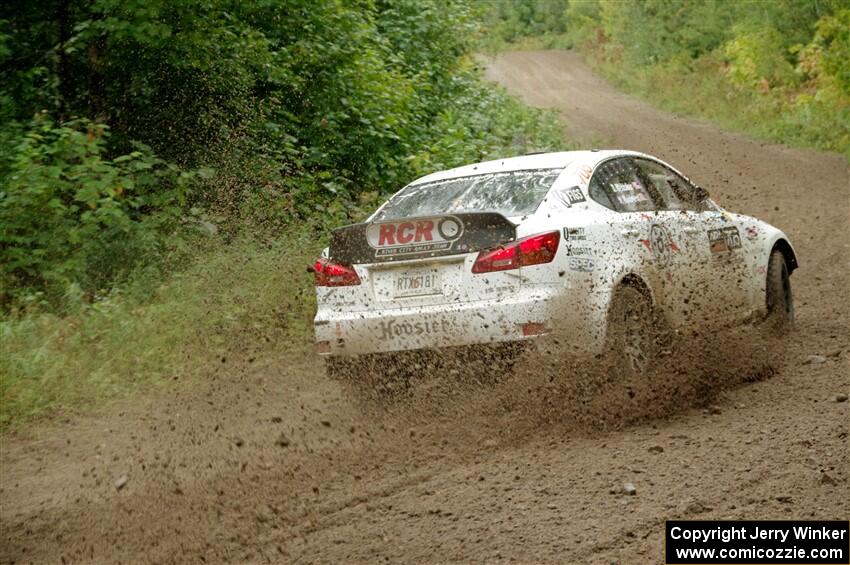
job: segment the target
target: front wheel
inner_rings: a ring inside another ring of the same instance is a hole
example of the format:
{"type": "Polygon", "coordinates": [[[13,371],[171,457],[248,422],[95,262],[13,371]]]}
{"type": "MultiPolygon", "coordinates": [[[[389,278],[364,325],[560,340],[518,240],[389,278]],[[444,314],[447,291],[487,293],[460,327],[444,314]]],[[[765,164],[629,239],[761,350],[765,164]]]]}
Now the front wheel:
{"type": "Polygon", "coordinates": [[[766,297],[767,319],[772,328],[779,332],[785,332],[793,327],[795,318],[792,290],[791,291],[790,273],[784,256],[779,250],[773,250],[768,261],[766,288],[766,297]]]}

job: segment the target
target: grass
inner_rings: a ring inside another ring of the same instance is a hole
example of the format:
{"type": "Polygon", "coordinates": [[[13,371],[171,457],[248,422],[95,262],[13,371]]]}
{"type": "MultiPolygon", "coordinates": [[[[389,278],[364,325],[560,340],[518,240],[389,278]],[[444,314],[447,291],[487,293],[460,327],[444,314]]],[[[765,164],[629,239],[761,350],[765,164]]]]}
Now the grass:
{"type": "Polygon", "coordinates": [[[706,56],[687,65],[670,64],[636,68],[602,56],[598,50],[584,50],[585,58],[593,69],[624,91],[642,98],[663,110],[697,117],[758,138],[789,145],[841,152],[850,162],[850,107],[841,108],[789,90],[777,88],[765,91],[743,90],[729,83],[725,78],[722,61],[715,57],[706,56]]]}
{"type": "Polygon", "coordinates": [[[160,285],[140,283],[102,301],[80,307],[76,313],[63,316],[38,312],[0,321],[0,429],[10,429],[49,413],[82,411],[97,404],[200,374],[229,354],[280,353],[303,348],[310,344],[314,303],[312,277],[306,270],[320,251],[321,244],[306,234],[289,234],[268,245],[252,241],[240,241],[208,251],[197,257],[189,267],[160,285]]]}

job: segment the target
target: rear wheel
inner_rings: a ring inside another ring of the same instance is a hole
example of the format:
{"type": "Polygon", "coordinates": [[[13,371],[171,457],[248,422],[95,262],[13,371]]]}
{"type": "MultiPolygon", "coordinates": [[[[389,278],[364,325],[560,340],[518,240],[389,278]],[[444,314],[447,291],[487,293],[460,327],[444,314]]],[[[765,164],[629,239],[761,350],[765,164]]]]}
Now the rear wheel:
{"type": "Polygon", "coordinates": [[[639,287],[629,285],[619,288],[615,295],[609,312],[608,329],[608,348],[613,367],[626,381],[641,378],[646,374],[656,356],[657,342],[656,322],[653,307],[647,291],[639,287]]]}
{"type": "Polygon", "coordinates": [[[786,331],[793,327],[795,315],[790,279],[790,273],[784,255],[778,250],[773,250],[770,256],[767,269],[766,294],[767,319],[772,328],[780,332],[786,331]]]}

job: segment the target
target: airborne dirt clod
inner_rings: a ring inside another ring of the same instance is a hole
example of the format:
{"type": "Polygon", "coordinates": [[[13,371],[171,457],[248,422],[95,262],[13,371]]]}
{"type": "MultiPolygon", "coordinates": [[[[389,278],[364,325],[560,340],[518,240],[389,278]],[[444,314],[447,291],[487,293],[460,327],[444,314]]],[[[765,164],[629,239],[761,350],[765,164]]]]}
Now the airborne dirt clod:
{"type": "Polygon", "coordinates": [[[546,343],[525,354],[511,378],[467,378],[455,369],[373,397],[356,396],[345,382],[327,380],[312,354],[265,362],[229,358],[204,384],[67,423],[41,425],[27,437],[5,436],[0,457],[0,562],[348,562],[379,561],[661,562],[666,518],[735,519],[846,518],[850,513],[848,461],[848,404],[834,395],[848,389],[848,258],[850,174],[841,156],[766,144],[701,123],[662,113],[623,95],[592,75],[574,54],[562,52],[519,52],[502,55],[489,64],[488,74],[533,105],[560,108],[568,122],[570,139],[648,152],[686,170],[727,208],[760,217],[785,230],[797,247],[801,268],[792,276],[797,308],[797,330],[777,343],[755,328],[742,328],[704,343],[682,342],[669,355],[679,359],[625,390],[621,383],[606,381],[603,368],[583,366],[545,354],[546,343]],[[118,487],[115,477],[133,477],[118,487]]]}

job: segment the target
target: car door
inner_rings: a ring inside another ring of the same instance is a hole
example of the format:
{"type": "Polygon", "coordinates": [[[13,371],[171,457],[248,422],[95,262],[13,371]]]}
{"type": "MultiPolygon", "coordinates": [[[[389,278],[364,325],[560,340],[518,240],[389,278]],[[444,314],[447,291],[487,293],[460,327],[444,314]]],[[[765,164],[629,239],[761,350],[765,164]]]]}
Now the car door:
{"type": "Polygon", "coordinates": [[[642,176],[638,167],[631,157],[619,157],[604,162],[597,167],[589,184],[589,196],[597,202],[617,212],[612,229],[613,249],[620,249],[624,256],[638,257],[638,264],[632,266],[635,273],[643,278],[651,288],[657,305],[663,309],[666,318],[676,327],[685,323],[689,310],[685,294],[685,283],[689,276],[689,262],[684,258],[681,244],[683,223],[677,212],[664,210],[662,198],[642,176]]]}
{"type": "Polygon", "coordinates": [[[636,162],[645,181],[653,186],[661,198],[664,209],[678,216],[683,258],[689,265],[689,272],[686,280],[689,290],[686,297],[689,322],[699,324],[726,321],[740,315],[746,309],[747,295],[743,277],[747,276],[746,263],[742,254],[742,243],[740,229],[734,219],[700,195],[699,189],[667,165],[650,159],[636,158],[636,162]]]}

